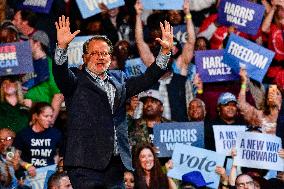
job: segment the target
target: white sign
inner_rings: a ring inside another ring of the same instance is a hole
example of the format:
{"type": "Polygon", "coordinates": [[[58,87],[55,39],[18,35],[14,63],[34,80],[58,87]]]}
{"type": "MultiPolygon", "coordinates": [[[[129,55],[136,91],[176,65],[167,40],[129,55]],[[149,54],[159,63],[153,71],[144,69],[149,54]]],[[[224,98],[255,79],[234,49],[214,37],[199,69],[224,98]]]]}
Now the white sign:
{"type": "Polygon", "coordinates": [[[239,132],[237,138],[236,145],[237,155],[234,160],[234,165],[254,168],[274,170],[280,171],[284,171],[284,162],[282,158],[278,155],[278,151],[282,148],[281,140],[282,139],[274,135],[258,133],[248,132],[239,132]]]}
{"type": "Polygon", "coordinates": [[[215,152],[203,149],[180,143],[176,143],[173,153],[172,158],[174,166],[175,167],[168,172],[168,176],[174,178],[181,180],[183,175],[189,172],[193,171],[197,171],[201,172],[202,175],[207,183],[209,182],[213,182],[212,184],[208,185],[208,187],[213,188],[218,188],[220,177],[215,171],[217,165],[219,166],[223,166],[225,159],[225,155],[219,154],[215,152]]]}
{"type": "Polygon", "coordinates": [[[231,155],[231,150],[233,146],[234,148],[236,144],[237,132],[245,132],[246,128],[246,126],[240,125],[229,125],[231,126],[225,125],[213,125],[214,134],[215,142],[216,152],[229,156],[231,155]]]}

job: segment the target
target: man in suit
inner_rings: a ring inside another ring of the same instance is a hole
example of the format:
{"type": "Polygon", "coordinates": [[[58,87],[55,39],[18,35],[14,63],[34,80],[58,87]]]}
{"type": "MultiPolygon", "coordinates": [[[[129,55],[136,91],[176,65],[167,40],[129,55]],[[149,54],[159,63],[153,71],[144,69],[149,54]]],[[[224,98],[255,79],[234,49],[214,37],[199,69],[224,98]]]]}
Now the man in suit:
{"type": "Polygon", "coordinates": [[[68,117],[64,163],[66,169],[74,189],[113,188],[124,188],[123,181],[123,173],[124,169],[132,170],[131,155],[128,142],[128,138],[126,118],[126,109],[125,105],[126,99],[139,93],[149,88],[164,74],[173,44],[173,29],[166,20],[164,26],[161,22],[160,26],[163,34],[161,39],[157,39],[161,46],[161,50],[154,63],[147,69],[144,75],[126,79],[122,71],[107,71],[111,61],[112,46],[111,42],[104,36],[95,36],[83,44],[83,58],[84,64],[83,69],[78,72],[76,76],[68,69],[66,52],[68,45],[80,31],[70,32],[69,19],[63,16],[55,23],[57,31],[57,47],[55,53],[55,64],[53,70],[55,79],[59,88],[64,95],[68,113],[68,117]]]}

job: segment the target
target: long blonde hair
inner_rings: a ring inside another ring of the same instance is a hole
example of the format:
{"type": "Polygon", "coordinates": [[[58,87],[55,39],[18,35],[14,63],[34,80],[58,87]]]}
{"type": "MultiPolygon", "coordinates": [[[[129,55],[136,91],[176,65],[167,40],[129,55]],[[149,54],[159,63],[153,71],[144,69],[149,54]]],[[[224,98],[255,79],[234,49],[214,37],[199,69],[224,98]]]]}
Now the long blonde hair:
{"type": "MultiPolygon", "coordinates": [[[[24,99],[23,95],[22,86],[20,81],[15,81],[17,85],[17,99],[19,104],[23,104],[24,99]]],[[[6,102],[6,100],[4,90],[3,83],[6,81],[4,80],[9,80],[11,83],[12,81],[8,79],[4,79],[1,84],[0,91],[0,102],[6,102]]]]}

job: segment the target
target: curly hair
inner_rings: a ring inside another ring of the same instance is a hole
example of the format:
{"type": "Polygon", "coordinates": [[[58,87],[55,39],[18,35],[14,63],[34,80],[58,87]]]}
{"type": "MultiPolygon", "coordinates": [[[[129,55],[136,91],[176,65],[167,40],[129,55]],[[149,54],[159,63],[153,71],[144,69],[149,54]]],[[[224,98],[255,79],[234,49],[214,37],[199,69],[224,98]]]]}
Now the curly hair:
{"type": "Polygon", "coordinates": [[[162,171],[161,166],[157,157],[153,149],[150,144],[142,144],[136,148],[134,159],[135,175],[135,188],[138,189],[146,189],[144,188],[151,189],[165,189],[169,188],[169,184],[167,176],[162,171]],[[140,161],[139,156],[142,150],[144,150],[145,149],[149,149],[152,153],[154,157],[154,165],[151,170],[150,175],[150,179],[149,186],[147,186],[146,181],[146,176],[145,172],[142,167],[140,161]]]}

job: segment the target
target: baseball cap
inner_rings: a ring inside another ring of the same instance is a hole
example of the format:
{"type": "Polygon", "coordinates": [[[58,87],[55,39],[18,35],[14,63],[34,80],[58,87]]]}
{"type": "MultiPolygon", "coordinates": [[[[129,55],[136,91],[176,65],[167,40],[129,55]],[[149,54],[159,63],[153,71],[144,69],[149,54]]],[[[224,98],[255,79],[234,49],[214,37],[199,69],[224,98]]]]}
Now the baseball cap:
{"type": "Polygon", "coordinates": [[[224,105],[230,102],[236,102],[237,104],[237,100],[235,96],[236,95],[231,94],[233,93],[225,92],[227,93],[223,93],[219,96],[218,101],[218,105],[224,105]]]}
{"type": "Polygon", "coordinates": [[[201,173],[202,172],[196,171],[191,171],[193,172],[189,172],[183,175],[182,176],[182,182],[185,184],[192,184],[197,187],[203,187],[211,184],[215,182],[206,182],[204,178],[201,173]]]}
{"type": "Polygon", "coordinates": [[[43,31],[39,30],[38,30],[32,34],[31,39],[36,40],[34,41],[38,41],[43,45],[47,47],[49,47],[49,38],[47,34],[43,31]]]}
{"type": "Polygon", "coordinates": [[[149,97],[159,100],[162,104],[163,102],[163,101],[159,93],[159,91],[151,89],[152,90],[148,90],[143,92],[138,95],[139,100],[143,102],[144,102],[144,100],[148,97],[149,97]]]}

